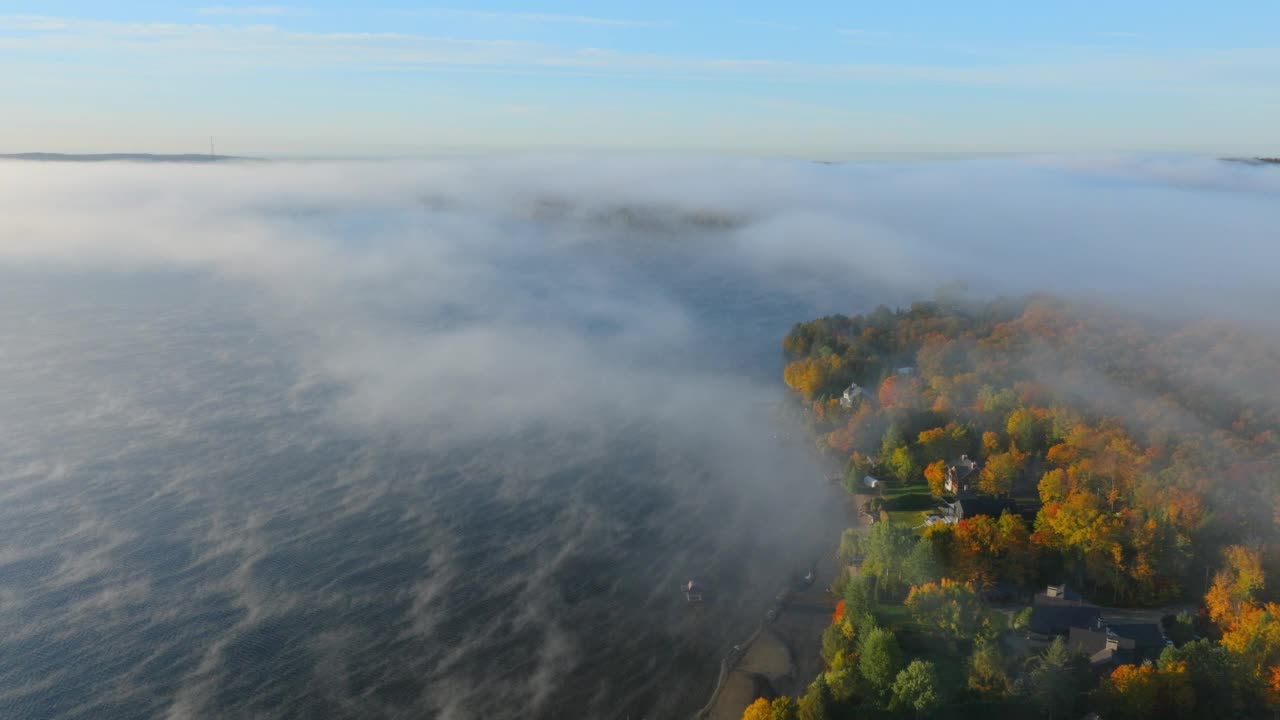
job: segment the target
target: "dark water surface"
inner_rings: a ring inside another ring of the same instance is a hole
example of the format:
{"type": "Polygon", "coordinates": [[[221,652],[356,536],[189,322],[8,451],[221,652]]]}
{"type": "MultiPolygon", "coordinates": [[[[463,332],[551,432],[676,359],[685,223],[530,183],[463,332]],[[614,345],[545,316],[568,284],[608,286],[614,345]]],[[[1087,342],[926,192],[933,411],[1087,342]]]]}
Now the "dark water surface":
{"type": "MultiPolygon", "coordinates": [[[[706,699],[722,651],[747,635],[788,573],[834,542],[839,523],[807,451],[783,446],[773,438],[780,337],[791,323],[827,308],[701,265],[696,255],[625,257],[605,250],[590,262],[607,269],[623,298],[631,287],[660,293],[692,317],[694,343],[646,348],[654,367],[724,385],[701,412],[678,416],[626,411],[654,400],[626,387],[592,387],[620,408],[584,423],[528,422],[442,445],[392,427],[353,424],[334,417],[344,387],[306,363],[306,337],[253,312],[253,291],[197,272],[10,272],[0,284],[0,715],[13,718],[280,717],[604,718],[682,717],[706,699]],[[689,608],[677,590],[691,576],[712,588],[708,604],[689,608]]],[[[555,285],[555,268],[510,268],[511,282],[555,285]]],[[[399,308],[398,323],[439,322],[439,308],[399,308]]],[[[618,330],[585,315],[576,325],[587,339],[618,330]]],[[[491,389],[478,387],[474,402],[483,409],[491,389]]],[[[404,397],[428,410],[432,397],[404,397]]]]}

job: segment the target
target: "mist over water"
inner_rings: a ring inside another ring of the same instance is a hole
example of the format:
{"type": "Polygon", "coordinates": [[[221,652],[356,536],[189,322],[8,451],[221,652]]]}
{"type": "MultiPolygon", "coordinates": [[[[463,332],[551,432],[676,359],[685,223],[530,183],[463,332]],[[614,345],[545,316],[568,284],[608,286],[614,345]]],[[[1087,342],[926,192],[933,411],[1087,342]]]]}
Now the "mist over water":
{"type": "Polygon", "coordinates": [[[978,296],[1035,289],[1136,304],[1155,312],[1215,313],[1270,331],[1280,173],[1187,158],[1046,159],[838,166],[720,160],[524,157],[413,162],[222,165],[216,166],[0,164],[0,715],[16,717],[681,717],[706,699],[722,652],[750,632],[789,573],[835,543],[843,520],[809,450],[777,441],[781,335],[799,319],[909,302],[957,280],[978,296]],[[677,590],[691,576],[712,588],[711,603],[691,610],[677,590]]]}

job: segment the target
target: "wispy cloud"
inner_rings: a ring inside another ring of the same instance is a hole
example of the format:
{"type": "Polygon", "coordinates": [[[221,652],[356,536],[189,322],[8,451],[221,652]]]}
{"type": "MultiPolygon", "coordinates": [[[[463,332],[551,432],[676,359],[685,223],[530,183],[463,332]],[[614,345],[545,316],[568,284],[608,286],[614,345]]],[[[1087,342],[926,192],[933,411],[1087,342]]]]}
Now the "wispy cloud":
{"type": "MultiPolygon", "coordinates": [[[[70,52],[91,53],[109,67],[124,68],[138,62],[164,62],[181,72],[333,68],[404,72],[478,72],[528,75],[658,76],[683,81],[715,80],[729,76],[765,82],[824,84],[847,83],[893,83],[927,86],[996,87],[1127,92],[1138,86],[1144,92],[1183,97],[1275,98],[1274,83],[1265,82],[1280,70],[1280,48],[1188,51],[1169,53],[1089,49],[1025,50],[961,65],[921,62],[810,62],[783,57],[704,57],[664,53],[647,53],[536,42],[434,36],[415,32],[310,32],[270,26],[116,22],[57,17],[0,16],[0,29],[26,31],[0,37],[0,49],[37,64],[49,55],[70,52]]],[[[534,22],[635,23],[639,21],[537,14],[434,10],[480,17],[534,22]]],[[[869,41],[896,42],[905,37],[887,31],[843,28],[840,34],[869,41]]]]}
{"type": "Polygon", "coordinates": [[[0,16],[0,29],[16,32],[37,31],[50,31],[67,29],[67,22],[62,19],[53,17],[16,15],[12,16],[0,16]]]}
{"type": "Polygon", "coordinates": [[[196,13],[205,16],[285,16],[306,14],[306,9],[288,6],[272,5],[244,6],[233,6],[219,5],[196,8],[196,13]]]}
{"type": "Polygon", "coordinates": [[[433,15],[443,17],[451,17],[485,22],[559,24],[604,26],[627,27],[655,27],[662,23],[643,20],[554,13],[493,11],[447,8],[426,8],[421,10],[401,11],[396,14],[433,15]]]}

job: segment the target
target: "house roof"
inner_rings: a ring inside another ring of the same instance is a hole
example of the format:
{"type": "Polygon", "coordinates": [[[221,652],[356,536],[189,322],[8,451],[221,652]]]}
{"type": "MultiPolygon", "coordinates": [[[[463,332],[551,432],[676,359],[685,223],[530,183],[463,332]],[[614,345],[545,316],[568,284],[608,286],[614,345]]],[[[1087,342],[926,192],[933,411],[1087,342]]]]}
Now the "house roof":
{"type": "Polygon", "coordinates": [[[1089,628],[1095,625],[1100,616],[1100,609],[1096,606],[1083,603],[1071,604],[1041,603],[1037,595],[1037,601],[1032,607],[1030,626],[1032,632],[1043,635],[1066,635],[1074,628],[1089,628]]]}
{"type": "MultiPolygon", "coordinates": [[[[1067,644],[1071,650],[1087,655],[1093,665],[1134,663],[1144,659],[1154,659],[1165,645],[1164,637],[1158,625],[1150,623],[1141,623],[1108,625],[1096,620],[1094,625],[1070,627],[1067,644]],[[1107,644],[1109,639],[1115,642],[1111,645],[1107,644]]],[[[1044,605],[1048,608],[1067,608],[1084,606],[1044,605]]]]}
{"type": "Polygon", "coordinates": [[[1132,623],[1130,624],[1109,624],[1110,631],[1120,637],[1133,643],[1134,647],[1140,651],[1149,650],[1162,651],[1166,644],[1164,635],[1160,627],[1154,623],[1132,623]]]}
{"type": "Polygon", "coordinates": [[[1005,510],[1012,510],[1016,509],[1016,503],[1012,500],[987,496],[973,496],[958,499],[956,503],[961,518],[983,515],[997,517],[1005,510]]]}
{"type": "Polygon", "coordinates": [[[1119,647],[1114,649],[1106,647],[1090,656],[1091,665],[1103,665],[1112,664],[1116,665],[1131,664],[1137,663],[1140,659],[1139,655],[1134,649],[1130,648],[1119,647]]]}
{"type": "Polygon", "coordinates": [[[1073,604],[1086,604],[1081,594],[1071,589],[1066,584],[1057,586],[1049,586],[1046,592],[1035,595],[1035,604],[1056,604],[1060,605],[1073,604]],[[1057,590],[1056,594],[1051,594],[1048,590],[1057,590]]]}
{"type": "Polygon", "coordinates": [[[1105,627],[1100,629],[1093,629],[1082,627],[1072,627],[1069,632],[1067,643],[1068,647],[1074,651],[1092,656],[1107,648],[1108,635],[1115,638],[1119,649],[1126,649],[1131,650],[1135,647],[1134,640],[1117,636],[1113,633],[1109,633],[1105,627]]]}

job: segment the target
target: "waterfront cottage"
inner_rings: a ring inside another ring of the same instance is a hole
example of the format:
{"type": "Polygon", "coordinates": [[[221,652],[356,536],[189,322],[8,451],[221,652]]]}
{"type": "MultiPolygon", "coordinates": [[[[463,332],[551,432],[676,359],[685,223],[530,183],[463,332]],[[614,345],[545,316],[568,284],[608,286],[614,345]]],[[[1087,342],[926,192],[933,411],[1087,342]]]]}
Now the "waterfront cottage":
{"type": "Polygon", "coordinates": [[[845,408],[852,408],[855,402],[859,399],[865,396],[865,391],[856,383],[851,383],[849,387],[845,389],[839,401],[841,406],[845,408]]]}

